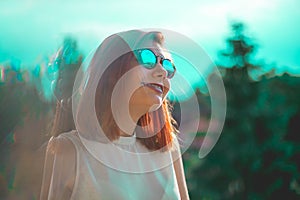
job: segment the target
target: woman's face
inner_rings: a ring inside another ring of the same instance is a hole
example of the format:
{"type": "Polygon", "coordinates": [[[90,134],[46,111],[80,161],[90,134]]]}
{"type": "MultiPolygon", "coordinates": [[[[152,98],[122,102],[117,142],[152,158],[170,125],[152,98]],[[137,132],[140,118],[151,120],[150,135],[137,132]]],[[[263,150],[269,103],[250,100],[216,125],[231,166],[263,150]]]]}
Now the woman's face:
{"type": "Polygon", "coordinates": [[[129,77],[130,77],[126,83],[130,87],[135,88],[130,98],[129,103],[129,108],[135,112],[145,112],[143,113],[154,111],[158,109],[162,104],[162,103],[170,89],[170,79],[167,78],[167,72],[160,63],[161,57],[171,59],[170,54],[165,50],[157,43],[153,42],[150,46],[149,50],[150,49],[154,52],[157,57],[157,62],[154,68],[150,69],[146,68],[142,65],[138,63],[138,62],[135,58],[132,62],[134,67],[129,77]]]}

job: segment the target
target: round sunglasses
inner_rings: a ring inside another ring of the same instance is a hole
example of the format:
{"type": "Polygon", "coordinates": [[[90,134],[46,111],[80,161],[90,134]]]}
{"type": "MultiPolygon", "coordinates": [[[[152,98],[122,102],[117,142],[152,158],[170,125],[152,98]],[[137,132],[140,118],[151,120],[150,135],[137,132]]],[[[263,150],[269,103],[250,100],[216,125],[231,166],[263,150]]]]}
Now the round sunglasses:
{"type": "Polygon", "coordinates": [[[148,49],[139,49],[141,50],[137,50],[136,49],[138,62],[146,68],[149,69],[151,69],[155,68],[156,64],[158,63],[158,59],[156,58],[160,57],[160,63],[167,72],[167,78],[171,79],[174,75],[176,71],[176,67],[175,66],[172,62],[171,60],[167,59],[160,55],[156,55],[152,50],[148,49]]]}

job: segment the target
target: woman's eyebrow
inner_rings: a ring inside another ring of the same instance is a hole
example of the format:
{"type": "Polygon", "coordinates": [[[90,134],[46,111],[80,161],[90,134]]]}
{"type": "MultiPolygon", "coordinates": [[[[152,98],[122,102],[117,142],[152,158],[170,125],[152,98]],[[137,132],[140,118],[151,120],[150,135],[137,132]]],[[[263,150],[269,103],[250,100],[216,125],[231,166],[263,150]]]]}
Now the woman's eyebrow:
{"type": "Polygon", "coordinates": [[[163,59],[165,59],[167,58],[163,55],[164,51],[163,49],[155,48],[151,49],[154,51],[155,55],[163,59]]]}

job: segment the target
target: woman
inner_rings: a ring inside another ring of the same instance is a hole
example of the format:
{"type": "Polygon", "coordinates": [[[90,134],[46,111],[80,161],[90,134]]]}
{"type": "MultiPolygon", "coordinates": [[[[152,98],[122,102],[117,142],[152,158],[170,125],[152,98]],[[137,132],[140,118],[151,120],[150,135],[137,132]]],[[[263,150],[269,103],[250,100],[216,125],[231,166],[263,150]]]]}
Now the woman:
{"type": "Polygon", "coordinates": [[[61,134],[57,137],[51,138],[48,145],[41,195],[41,199],[189,199],[187,190],[179,147],[168,106],[166,96],[170,89],[170,79],[174,76],[176,69],[169,54],[163,47],[164,38],[160,32],[145,32],[134,30],[116,34],[106,38],[96,51],[87,69],[79,71],[73,88],[73,113],[76,130],[61,134]]]}

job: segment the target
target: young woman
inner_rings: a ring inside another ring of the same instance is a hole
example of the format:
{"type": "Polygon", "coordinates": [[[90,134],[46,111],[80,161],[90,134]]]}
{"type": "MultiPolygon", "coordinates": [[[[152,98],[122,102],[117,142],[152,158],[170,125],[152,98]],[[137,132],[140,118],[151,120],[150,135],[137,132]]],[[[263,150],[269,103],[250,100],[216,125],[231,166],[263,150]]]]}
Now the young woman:
{"type": "Polygon", "coordinates": [[[146,32],[135,30],[115,34],[106,38],[96,51],[87,69],[79,70],[73,89],[73,113],[76,130],[64,133],[50,139],[47,150],[41,194],[41,199],[162,199],[189,199],[188,195],[179,147],[173,126],[173,120],[169,112],[169,106],[166,97],[170,89],[170,80],[176,72],[176,68],[169,53],[163,48],[164,40],[162,33],[158,32],[146,32]]]}

